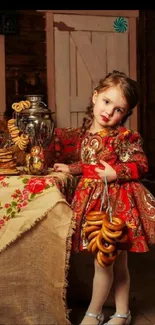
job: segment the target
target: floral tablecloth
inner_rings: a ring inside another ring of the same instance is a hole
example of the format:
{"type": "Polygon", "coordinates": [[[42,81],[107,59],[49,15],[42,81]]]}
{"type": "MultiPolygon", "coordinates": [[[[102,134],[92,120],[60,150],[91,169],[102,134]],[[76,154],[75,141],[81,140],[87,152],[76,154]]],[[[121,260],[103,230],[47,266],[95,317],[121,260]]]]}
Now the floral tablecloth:
{"type": "Polygon", "coordinates": [[[75,180],[71,175],[62,173],[56,173],[52,171],[46,176],[32,176],[28,175],[10,176],[0,176],[0,270],[0,321],[5,325],[15,324],[18,325],[41,325],[46,324],[48,325],[69,324],[69,313],[66,301],[67,277],[72,241],[71,239],[74,227],[74,221],[73,212],[69,205],[75,186],[75,180]]]}
{"type": "Polygon", "coordinates": [[[47,176],[32,176],[28,175],[10,176],[0,176],[0,252],[9,244],[13,241],[19,236],[27,230],[31,228],[36,222],[40,220],[46,216],[47,211],[55,205],[57,201],[64,201],[70,202],[74,189],[74,185],[75,181],[73,177],[69,174],[59,173],[54,172],[51,170],[47,176]]]}

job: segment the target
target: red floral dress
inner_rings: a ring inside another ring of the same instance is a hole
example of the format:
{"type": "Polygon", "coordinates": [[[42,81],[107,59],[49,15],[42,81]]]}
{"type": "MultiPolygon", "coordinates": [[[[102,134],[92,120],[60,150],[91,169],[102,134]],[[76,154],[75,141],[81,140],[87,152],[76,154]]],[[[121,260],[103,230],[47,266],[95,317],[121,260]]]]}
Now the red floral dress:
{"type": "MultiPolygon", "coordinates": [[[[99,164],[103,168],[99,161],[102,160],[111,165],[115,170],[117,174],[117,181],[108,184],[108,192],[113,214],[124,220],[128,228],[128,235],[129,241],[128,250],[135,252],[145,252],[149,250],[149,246],[155,243],[155,198],[144,186],[139,180],[148,170],[148,162],[142,148],[142,139],[138,132],[130,131],[123,127],[121,127],[109,131],[103,130],[94,134],[86,132],[80,143],[80,161],[69,165],[71,174],[83,174],[76,189],[72,203],[72,207],[75,213],[76,227],[73,237],[73,251],[77,252],[86,248],[87,244],[84,240],[82,230],[87,212],[94,210],[96,211],[100,209],[104,188],[104,181],[95,174],[94,167],[99,164]]],[[[107,198],[105,198],[104,208],[107,208],[107,198]]]]}

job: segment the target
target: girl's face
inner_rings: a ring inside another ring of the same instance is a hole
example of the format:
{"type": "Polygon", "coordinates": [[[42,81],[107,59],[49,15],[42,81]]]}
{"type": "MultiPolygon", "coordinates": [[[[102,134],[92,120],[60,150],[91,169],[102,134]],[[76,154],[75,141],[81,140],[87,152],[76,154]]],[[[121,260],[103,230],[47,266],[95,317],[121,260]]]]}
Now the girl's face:
{"type": "Polygon", "coordinates": [[[94,105],[93,111],[94,115],[94,118],[93,125],[96,129],[104,127],[113,127],[119,124],[128,111],[128,105],[126,100],[123,96],[123,95],[119,86],[113,86],[107,89],[106,89],[99,93],[96,91],[94,92],[92,100],[94,105]]]}

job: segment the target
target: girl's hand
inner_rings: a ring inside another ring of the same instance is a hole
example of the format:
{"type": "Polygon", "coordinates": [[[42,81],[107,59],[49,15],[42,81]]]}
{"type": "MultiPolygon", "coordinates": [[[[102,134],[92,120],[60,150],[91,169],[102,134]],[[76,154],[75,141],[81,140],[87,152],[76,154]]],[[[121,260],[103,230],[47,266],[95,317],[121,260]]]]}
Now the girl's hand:
{"type": "Polygon", "coordinates": [[[54,171],[58,172],[58,171],[62,172],[67,173],[69,172],[69,168],[67,164],[60,163],[56,163],[53,165],[54,171]]]}
{"type": "Polygon", "coordinates": [[[115,170],[107,163],[105,161],[101,160],[100,163],[105,167],[104,169],[96,168],[95,170],[101,178],[104,178],[106,175],[107,181],[107,182],[111,182],[116,180],[117,179],[117,175],[115,170]]]}

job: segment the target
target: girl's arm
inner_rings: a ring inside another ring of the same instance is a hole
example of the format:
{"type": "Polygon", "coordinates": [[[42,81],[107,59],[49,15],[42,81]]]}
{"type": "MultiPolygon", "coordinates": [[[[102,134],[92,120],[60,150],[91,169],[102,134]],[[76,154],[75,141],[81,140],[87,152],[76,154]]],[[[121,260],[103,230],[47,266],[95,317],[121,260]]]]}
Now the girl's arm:
{"type": "Polygon", "coordinates": [[[74,163],[68,165],[69,169],[69,172],[73,175],[81,175],[82,173],[82,162],[80,161],[78,161],[74,163]]]}
{"type": "Polygon", "coordinates": [[[54,171],[58,172],[71,173],[73,175],[78,175],[82,174],[82,165],[81,161],[77,161],[79,162],[76,162],[72,164],[56,163],[53,165],[54,171]]]}
{"type": "Polygon", "coordinates": [[[81,161],[77,161],[79,162],[76,162],[72,164],[56,163],[53,165],[54,171],[58,172],[71,173],[73,175],[78,175],[82,174],[82,165],[81,161]]]}
{"type": "Polygon", "coordinates": [[[81,175],[82,173],[82,163],[80,159],[80,153],[81,141],[79,141],[76,148],[77,152],[77,157],[79,160],[74,162],[70,164],[59,163],[55,163],[54,166],[53,165],[55,171],[59,171],[67,173],[69,172],[70,173],[73,175],[81,175]]]}
{"type": "Polygon", "coordinates": [[[144,176],[144,175],[148,170],[148,161],[142,147],[142,139],[139,133],[137,132],[130,131],[126,131],[121,135],[117,145],[115,149],[115,151],[118,157],[118,161],[117,162],[113,167],[115,170],[117,175],[117,179],[120,180],[127,180],[138,179],[144,176]]]}
{"type": "Polygon", "coordinates": [[[74,162],[70,164],[68,164],[69,172],[73,175],[81,175],[82,173],[82,168],[81,153],[80,155],[81,151],[81,139],[79,139],[79,140],[76,147],[77,155],[77,161],[74,162]]]}

